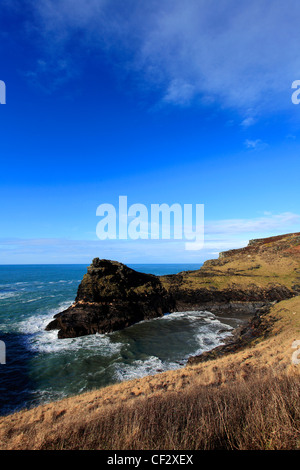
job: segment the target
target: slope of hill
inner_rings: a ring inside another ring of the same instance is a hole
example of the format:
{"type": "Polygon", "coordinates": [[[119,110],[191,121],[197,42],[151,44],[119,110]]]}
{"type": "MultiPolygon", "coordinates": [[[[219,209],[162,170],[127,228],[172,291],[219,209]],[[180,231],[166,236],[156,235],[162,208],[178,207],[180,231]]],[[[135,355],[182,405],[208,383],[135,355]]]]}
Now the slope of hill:
{"type": "Polygon", "coordinates": [[[196,271],[185,272],[174,275],[161,277],[163,286],[170,292],[182,303],[189,302],[189,296],[197,295],[200,301],[207,301],[208,298],[214,302],[218,300],[224,301],[279,300],[300,292],[300,232],[263,239],[251,240],[247,247],[220,253],[219,259],[206,261],[202,267],[196,271]],[[207,298],[203,295],[207,291],[207,298]]]}
{"type": "Polygon", "coordinates": [[[72,306],[55,316],[54,320],[47,326],[47,330],[58,329],[59,338],[75,337],[98,332],[104,333],[124,328],[141,320],[155,318],[168,312],[192,310],[209,310],[220,314],[237,313],[253,314],[267,302],[289,298],[300,292],[300,234],[296,233],[259,240],[252,240],[246,248],[221,253],[218,260],[207,261],[200,270],[185,272],[174,275],[160,277],[139,273],[116,261],[94,259],[79,287],[76,299],[72,306]]]}
{"type": "Polygon", "coordinates": [[[203,363],[119,384],[0,418],[0,449],[7,449],[209,449],[222,448],[263,449],[300,448],[300,396],[299,366],[292,363],[292,355],[298,352],[293,347],[295,341],[300,340],[300,296],[273,305],[270,311],[264,315],[264,323],[268,327],[265,335],[259,336],[249,345],[241,350],[203,363]]]}
{"type": "MultiPolygon", "coordinates": [[[[183,304],[190,292],[205,288],[213,292],[243,292],[244,297],[235,302],[249,302],[253,292],[262,292],[265,308],[259,310],[242,334],[237,336],[234,347],[204,354],[181,369],[125,382],[0,418],[0,449],[227,449],[300,449],[300,328],[299,259],[300,234],[290,234],[252,242],[246,248],[221,254],[220,259],[205,263],[203,269],[174,276],[165,276],[160,279],[165,289],[175,297],[184,293],[183,304]],[[279,293],[273,304],[265,295],[271,291],[279,293]],[[285,295],[290,298],[279,300],[285,295]]],[[[226,298],[220,303],[228,305],[226,298]]]]}

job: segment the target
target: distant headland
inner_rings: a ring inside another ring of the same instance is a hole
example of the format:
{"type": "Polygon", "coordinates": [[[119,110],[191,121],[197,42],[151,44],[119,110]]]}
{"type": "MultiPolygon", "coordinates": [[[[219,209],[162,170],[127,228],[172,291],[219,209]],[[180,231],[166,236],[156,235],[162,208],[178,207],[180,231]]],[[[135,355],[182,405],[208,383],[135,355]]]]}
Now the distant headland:
{"type": "Polygon", "coordinates": [[[47,330],[58,329],[58,338],[77,337],[97,333],[105,333],[124,328],[143,320],[155,318],[170,312],[194,310],[206,310],[219,315],[239,315],[247,318],[273,302],[290,298],[300,293],[300,232],[262,239],[251,240],[247,247],[220,253],[219,259],[206,261],[199,270],[182,272],[174,275],[157,276],[138,272],[119,262],[95,258],[80,283],[75,301],[68,309],[55,315],[54,320],[47,325],[47,330]]]}

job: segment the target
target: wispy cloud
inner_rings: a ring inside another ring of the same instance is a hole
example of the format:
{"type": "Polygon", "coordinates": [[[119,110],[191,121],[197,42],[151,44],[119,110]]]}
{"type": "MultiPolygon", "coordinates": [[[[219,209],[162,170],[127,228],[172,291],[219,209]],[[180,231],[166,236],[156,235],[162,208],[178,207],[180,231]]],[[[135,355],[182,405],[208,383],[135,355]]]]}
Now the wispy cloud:
{"type": "Polygon", "coordinates": [[[260,139],[253,140],[249,139],[246,139],[245,144],[246,148],[252,150],[263,150],[267,148],[268,146],[268,144],[264,142],[260,139]]]}
{"type": "Polygon", "coordinates": [[[185,251],[185,240],[107,240],[103,241],[97,240],[72,240],[56,238],[50,239],[41,238],[37,239],[22,239],[12,238],[0,239],[0,264],[45,263],[84,263],[89,264],[94,257],[112,259],[127,263],[193,263],[202,262],[207,259],[217,257],[220,251],[246,246],[250,239],[270,236],[293,231],[300,231],[300,215],[287,212],[280,214],[271,214],[267,212],[264,216],[252,219],[232,219],[206,222],[205,227],[205,242],[204,249],[197,251],[185,251]]]}
{"type": "Polygon", "coordinates": [[[181,80],[175,79],[170,83],[163,99],[165,102],[170,103],[177,105],[187,105],[191,102],[194,97],[196,92],[197,92],[196,88],[192,85],[181,80]]]}
{"type": "Polygon", "coordinates": [[[290,230],[294,230],[297,225],[300,232],[300,215],[289,212],[278,214],[272,214],[266,211],[265,216],[251,219],[232,219],[209,222],[206,223],[206,234],[213,235],[220,234],[223,236],[236,235],[248,233],[265,233],[267,237],[271,232],[284,233],[290,230]]]}
{"type": "Polygon", "coordinates": [[[252,116],[246,118],[241,122],[241,126],[245,128],[247,128],[254,125],[256,122],[255,118],[252,116]]]}
{"type": "Polygon", "coordinates": [[[45,48],[56,52],[67,47],[72,39],[77,40],[73,52],[84,46],[88,51],[99,48],[120,53],[120,63],[127,71],[138,74],[145,90],[145,82],[161,89],[161,102],[176,105],[186,105],[201,97],[200,102],[217,102],[220,106],[238,110],[243,115],[242,125],[246,127],[253,124],[260,112],[267,111],[279,112],[290,106],[290,83],[299,76],[300,58],[298,51],[300,3],[296,1],[272,1],[272,7],[268,0],[254,0],[250,2],[240,2],[236,0],[220,0],[214,3],[203,0],[191,0],[187,3],[180,0],[151,0],[144,2],[129,0],[125,6],[123,1],[91,0],[41,0],[32,4],[39,30],[44,37],[45,48]],[[248,110],[255,109],[255,114],[248,110]]]}

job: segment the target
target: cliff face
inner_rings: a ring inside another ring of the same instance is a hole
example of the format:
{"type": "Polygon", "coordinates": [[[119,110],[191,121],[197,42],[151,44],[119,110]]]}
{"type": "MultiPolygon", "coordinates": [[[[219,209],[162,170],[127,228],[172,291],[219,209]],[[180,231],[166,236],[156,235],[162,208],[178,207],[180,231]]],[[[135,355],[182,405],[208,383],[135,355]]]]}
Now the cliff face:
{"type": "Polygon", "coordinates": [[[282,300],[300,293],[300,233],[296,233],[263,239],[251,240],[247,247],[220,253],[219,259],[206,261],[200,270],[189,272],[184,272],[174,275],[161,277],[162,283],[166,290],[172,294],[175,299],[177,307],[193,306],[210,303],[251,302],[260,302],[282,300]]]}
{"type": "Polygon", "coordinates": [[[158,277],[137,272],[120,263],[96,258],[89,267],[78,289],[77,296],[73,305],[66,310],[56,315],[54,320],[47,326],[46,330],[59,329],[58,338],[74,337],[97,333],[105,333],[124,328],[142,320],[158,317],[168,312],[172,306],[172,301],[162,285],[158,277]]]}
{"type": "Polygon", "coordinates": [[[252,316],[263,306],[271,302],[289,298],[300,293],[300,232],[271,238],[250,241],[247,247],[220,253],[219,259],[205,262],[201,269],[172,275],[159,277],[137,272],[120,263],[114,261],[94,259],[79,287],[74,304],[65,311],[56,315],[54,320],[47,326],[47,330],[59,329],[58,338],[75,337],[98,332],[103,333],[124,328],[142,320],[154,318],[169,312],[204,309],[221,314],[229,314],[244,313],[252,316]]]}

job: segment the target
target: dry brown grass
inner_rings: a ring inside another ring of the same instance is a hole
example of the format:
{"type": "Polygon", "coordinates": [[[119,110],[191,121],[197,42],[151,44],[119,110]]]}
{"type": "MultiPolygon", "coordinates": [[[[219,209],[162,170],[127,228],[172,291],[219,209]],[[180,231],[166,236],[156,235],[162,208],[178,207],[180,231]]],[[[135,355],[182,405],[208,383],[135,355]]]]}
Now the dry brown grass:
{"type": "MultiPolygon", "coordinates": [[[[279,241],[278,237],[266,239],[263,244],[258,244],[256,248],[252,246],[242,249],[229,251],[230,256],[221,257],[219,260],[208,260],[201,269],[196,271],[182,272],[181,287],[192,290],[202,288],[231,289],[236,288],[245,289],[255,286],[259,288],[264,288],[271,287],[275,285],[282,286],[292,289],[294,284],[299,284],[300,254],[299,233],[283,235],[279,241]],[[205,276],[201,275],[205,272],[205,276]]],[[[168,290],[173,282],[179,282],[178,276],[161,276],[160,278],[164,287],[168,290]]]]}
{"type": "MultiPolygon", "coordinates": [[[[82,411],[60,425],[61,414],[56,416],[57,424],[42,436],[38,435],[34,426],[28,424],[19,435],[19,442],[24,444],[22,448],[51,449],[93,449],[138,450],[147,449],[156,450],[235,449],[300,449],[300,384],[298,376],[287,376],[275,377],[271,375],[267,377],[256,377],[219,387],[213,386],[192,387],[180,393],[173,392],[155,397],[138,399],[134,402],[122,404],[104,411],[96,409],[92,417],[82,411]]],[[[2,439],[9,445],[10,440],[14,440],[14,426],[8,426],[2,439]]]]}
{"type": "Polygon", "coordinates": [[[93,420],[83,422],[80,427],[65,429],[54,439],[44,443],[42,448],[83,449],[166,449],[183,450],[206,449],[300,449],[300,407],[299,398],[300,386],[298,378],[285,377],[279,378],[268,377],[268,379],[258,379],[217,388],[212,386],[191,389],[180,394],[162,395],[156,398],[144,399],[135,404],[119,406],[107,415],[103,414],[93,420]]]}
{"type": "Polygon", "coordinates": [[[291,366],[292,341],[300,339],[300,296],[275,305],[264,319],[272,325],[272,332],[266,339],[259,338],[249,347],[241,351],[198,365],[126,382],[19,413],[0,419],[0,448],[5,449],[201,449],[293,449],[300,448],[299,366],[291,366]]]}

